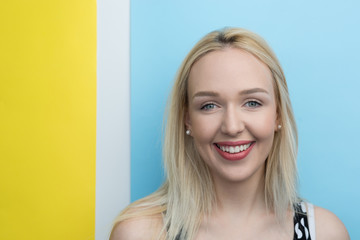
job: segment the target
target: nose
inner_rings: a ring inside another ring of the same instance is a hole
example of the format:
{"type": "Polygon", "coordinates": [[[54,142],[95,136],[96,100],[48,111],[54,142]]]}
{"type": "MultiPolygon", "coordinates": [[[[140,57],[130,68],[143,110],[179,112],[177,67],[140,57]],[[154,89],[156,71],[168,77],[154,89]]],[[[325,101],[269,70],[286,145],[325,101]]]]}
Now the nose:
{"type": "Polygon", "coordinates": [[[245,126],[245,125],[240,112],[236,107],[231,106],[226,109],[226,110],[223,116],[223,120],[222,122],[221,129],[222,133],[223,133],[230,136],[236,136],[244,130],[245,126]]]}

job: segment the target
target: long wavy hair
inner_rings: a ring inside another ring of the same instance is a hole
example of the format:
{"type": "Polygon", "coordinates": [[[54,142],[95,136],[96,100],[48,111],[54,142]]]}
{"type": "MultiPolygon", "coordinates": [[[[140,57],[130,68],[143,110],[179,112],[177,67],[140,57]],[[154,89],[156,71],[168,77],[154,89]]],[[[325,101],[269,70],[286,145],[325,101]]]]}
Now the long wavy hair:
{"type": "Polygon", "coordinates": [[[289,96],[286,80],[282,69],[274,53],[265,41],[259,36],[247,30],[239,28],[227,28],[207,34],[199,41],[187,55],[179,69],[172,89],[167,108],[167,114],[163,148],[163,154],[166,179],[163,185],[154,193],[129,205],[117,218],[114,225],[120,222],[132,218],[163,214],[163,229],[156,238],[171,240],[179,239],[190,240],[195,237],[203,217],[209,214],[216,205],[215,191],[212,178],[208,167],[201,158],[196,148],[192,137],[186,135],[185,121],[184,117],[188,107],[188,80],[191,69],[195,62],[208,53],[230,47],[244,50],[250,53],[267,65],[271,72],[273,77],[278,118],[282,126],[281,130],[275,133],[273,145],[266,161],[265,178],[265,201],[268,210],[274,212],[279,220],[284,219],[287,211],[297,200],[297,177],[296,160],[298,143],[296,126],[289,96]]]}

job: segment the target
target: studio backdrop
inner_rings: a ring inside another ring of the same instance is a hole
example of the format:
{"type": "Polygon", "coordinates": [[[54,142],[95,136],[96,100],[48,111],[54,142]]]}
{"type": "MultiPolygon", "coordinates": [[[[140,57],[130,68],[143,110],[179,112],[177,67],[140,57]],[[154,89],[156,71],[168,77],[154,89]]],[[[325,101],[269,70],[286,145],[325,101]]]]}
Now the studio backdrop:
{"type": "Polygon", "coordinates": [[[165,105],[179,65],[194,44],[208,32],[228,26],[245,28],[257,33],[266,39],[277,55],[286,75],[299,132],[299,189],[302,197],[315,204],[333,211],[345,224],[352,239],[360,239],[358,224],[360,194],[358,190],[360,163],[359,155],[360,117],[360,73],[358,69],[360,52],[360,4],[356,1],[288,1],[186,0],[178,1],[156,0],[52,0],[13,0],[3,1],[0,10],[1,29],[0,53],[0,240],[37,239],[101,240],[107,238],[114,218],[128,204],[155,191],[161,184],[164,178],[161,149],[165,105]]]}

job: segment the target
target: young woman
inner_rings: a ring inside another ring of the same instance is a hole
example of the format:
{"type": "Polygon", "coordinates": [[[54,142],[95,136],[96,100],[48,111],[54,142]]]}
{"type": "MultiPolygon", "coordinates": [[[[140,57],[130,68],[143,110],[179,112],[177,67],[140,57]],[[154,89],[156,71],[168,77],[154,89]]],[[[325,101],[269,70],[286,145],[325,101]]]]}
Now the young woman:
{"type": "Polygon", "coordinates": [[[210,33],[197,43],[185,59],[179,70],[171,95],[164,144],[164,158],[167,177],[162,187],[151,195],[131,204],[118,216],[110,237],[111,240],[163,239],[172,240],[266,239],[283,240],[297,239],[338,240],[349,239],[347,231],[342,223],[333,213],[300,200],[296,190],[296,172],[297,132],[284,74],[276,57],[264,40],[255,34],[243,29],[230,28],[210,33]]]}

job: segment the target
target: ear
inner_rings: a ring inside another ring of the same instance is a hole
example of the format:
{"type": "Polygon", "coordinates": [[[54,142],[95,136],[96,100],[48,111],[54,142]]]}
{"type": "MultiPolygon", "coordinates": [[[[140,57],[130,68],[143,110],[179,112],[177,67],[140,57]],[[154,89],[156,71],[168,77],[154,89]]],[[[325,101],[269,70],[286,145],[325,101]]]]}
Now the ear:
{"type": "Polygon", "coordinates": [[[276,115],[277,115],[275,123],[274,130],[276,132],[281,129],[282,124],[281,123],[281,118],[278,111],[277,111],[276,115]]]}
{"type": "Polygon", "coordinates": [[[191,130],[191,122],[190,118],[189,111],[186,109],[184,117],[184,121],[185,123],[186,129],[191,130]]]}

